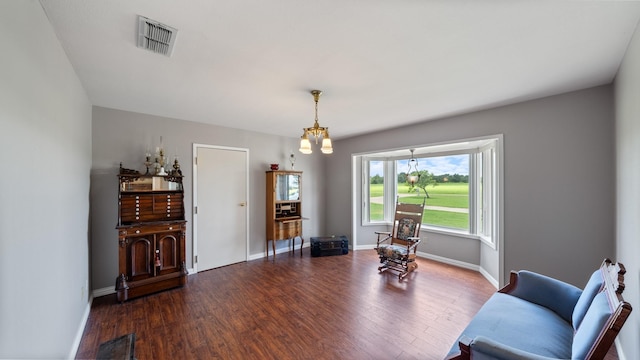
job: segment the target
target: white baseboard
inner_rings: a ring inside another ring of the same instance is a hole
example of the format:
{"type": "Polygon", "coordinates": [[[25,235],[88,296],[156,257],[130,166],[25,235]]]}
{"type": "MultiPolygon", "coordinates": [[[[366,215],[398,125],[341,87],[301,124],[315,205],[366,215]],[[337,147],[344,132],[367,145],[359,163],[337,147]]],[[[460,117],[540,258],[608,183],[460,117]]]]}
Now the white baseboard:
{"type": "Polygon", "coordinates": [[[501,286],[499,286],[499,281],[491,276],[484,268],[482,268],[481,266],[479,271],[485,278],[487,280],[497,289],[501,286]]]}
{"type": "Polygon", "coordinates": [[[483,268],[481,266],[456,260],[451,259],[427,253],[417,252],[418,256],[436,261],[447,264],[479,272],[490,283],[497,289],[499,288],[499,282],[494,278],[483,268]]]}
{"type": "MultiPolygon", "coordinates": [[[[248,261],[260,259],[266,257],[266,253],[262,252],[261,253],[255,254],[251,254],[248,259],[248,261]]],[[[285,247],[287,248],[282,248],[276,249],[276,254],[286,253],[291,251],[290,247],[285,247]]],[[[304,246],[301,248],[307,248],[310,246],[308,242],[306,242],[304,246]]],[[[295,247],[294,250],[294,254],[296,251],[300,251],[300,247],[295,247]]],[[[269,251],[270,256],[273,256],[273,252],[269,251]]]]}
{"type": "Polygon", "coordinates": [[[116,293],[115,288],[116,287],[104,287],[106,288],[97,289],[93,290],[92,295],[93,298],[95,298],[99,297],[116,293]]]}
{"type": "Polygon", "coordinates": [[[417,252],[417,256],[435,261],[467,269],[475,271],[480,272],[480,267],[477,265],[452,259],[431,254],[423,252],[417,252]]]}
{"type": "Polygon", "coordinates": [[[91,295],[87,304],[84,312],[78,329],[73,343],[67,359],[75,359],[79,346],[81,342],[84,331],[90,312],[93,299],[91,295]]]}

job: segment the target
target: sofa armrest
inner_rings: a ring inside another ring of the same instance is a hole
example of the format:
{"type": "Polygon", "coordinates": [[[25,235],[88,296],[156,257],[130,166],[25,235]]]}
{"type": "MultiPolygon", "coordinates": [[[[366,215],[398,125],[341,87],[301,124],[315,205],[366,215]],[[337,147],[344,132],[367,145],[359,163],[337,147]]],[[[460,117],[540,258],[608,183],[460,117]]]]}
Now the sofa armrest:
{"type": "MultiPolygon", "coordinates": [[[[475,360],[509,360],[513,359],[532,360],[552,360],[553,358],[546,357],[517,349],[483,336],[478,336],[473,339],[466,338],[467,341],[470,340],[468,346],[471,358],[475,360]]],[[[465,346],[462,343],[461,346],[465,346]]]]}
{"type": "Polygon", "coordinates": [[[573,310],[582,292],[582,290],[572,285],[556,279],[530,271],[522,270],[518,272],[511,272],[510,283],[498,291],[506,293],[545,307],[553,311],[571,324],[573,310]]]}

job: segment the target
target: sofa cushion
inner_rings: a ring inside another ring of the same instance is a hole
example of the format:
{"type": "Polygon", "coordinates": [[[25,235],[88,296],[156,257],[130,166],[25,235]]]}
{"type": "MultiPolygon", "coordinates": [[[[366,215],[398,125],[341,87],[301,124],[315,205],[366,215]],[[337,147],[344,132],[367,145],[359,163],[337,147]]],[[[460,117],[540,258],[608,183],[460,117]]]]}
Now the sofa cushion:
{"type": "Polygon", "coordinates": [[[574,329],[578,329],[579,326],[591,304],[592,301],[596,295],[602,288],[604,281],[600,270],[596,270],[592,275],[583,290],[574,308],[572,316],[572,322],[574,329]]]}
{"type": "MultiPolygon", "coordinates": [[[[461,335],[474,339],[477,335],[498,340],[503,344],[523,351],[554,358],[569,359],[571,355],[571,348],[574,331],[570,323],[554,312],[545,307],[508,294],[500,293],[495,293],[482,307],[461,335]]],[[[449,355],[459,352],[457,340],[450,350],[449,355]]]]}
{"type": "Polygon", "coordinates": [[[600,333],[604,329],[604,325],[611,315],[613,311],[609,303],[606,292],[599,292],[594,298],[581,323],[574,336],[572,347],[572,359],[584,359],[600,333]]]}
{"type": "Polygon", "coordinates": [[[408,252],[407,250],[407,246],[395,245],[385,245],[387,244],[379,246],[377,251],[379,255],[383,256],[389,259],[397,260],[398,259],[402,259],[407,256],[408,252]]]}
{"type": "Polygon", "coordinates": [[[582,292],[582,290],[572,285],[556,279],[530,271],[522,270],[518,272],[518,286],[509,294],[545,307],[557,313],[570,324],[574,307],[582,292]]]}
{"type": "Polygon", "coordinates": [[[538,355],[523,351],[519,349],[507,346],[488,338],[481,336],[477,336],[470,344],[471,356],[473,360],[492,360],[509,359],[544,360],[559,360],[557,359],[538,355]]]}
{"type": "Polygon", "coordinates": [[[396,234],[396,238],[406,241],[411,237],[416,236],[416,221],[412,218],[402,218],[398,221],[396,234]]]}

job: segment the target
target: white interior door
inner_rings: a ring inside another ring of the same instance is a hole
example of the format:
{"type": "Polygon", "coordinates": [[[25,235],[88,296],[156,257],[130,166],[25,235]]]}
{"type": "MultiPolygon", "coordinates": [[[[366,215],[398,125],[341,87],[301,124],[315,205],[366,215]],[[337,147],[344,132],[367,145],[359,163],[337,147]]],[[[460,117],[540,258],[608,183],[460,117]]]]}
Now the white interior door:
{"type": "Polygon", "coordinates": [[[248,150],[200,145],[194,145],[194,151],[196,158],[194,165],[195,180],[194,189],[194,204],[196,211],[194,218],[196,240],[194,244],[197,256],[197,270],[202,271],[247,260],[248,239],[247,235],[248,213],[247,195],[248,191],[248,150]]]}

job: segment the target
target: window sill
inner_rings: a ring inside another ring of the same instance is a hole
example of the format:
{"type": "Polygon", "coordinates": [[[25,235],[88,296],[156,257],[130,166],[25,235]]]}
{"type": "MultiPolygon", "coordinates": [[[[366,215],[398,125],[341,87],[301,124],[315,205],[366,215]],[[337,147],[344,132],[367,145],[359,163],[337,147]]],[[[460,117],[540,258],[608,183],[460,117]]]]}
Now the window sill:
{"type": "Polygon", "coordinates": [[[388,222],[381,221],[379,222],[372,222],[362,223],[361,227],[366,227],[383,226],[391,226],[392,224],[388,222]]]}
{"type": "Polygon", "coordinates": [[[479,239],[488,246],[493,249],[496,250],[496,247],[495,242],[492,241],[492,239],[484,236],[479,236],[479,239]]]}
{"type": "Polygon", "coordinates": [[[465,238],[477,240],[482,240],[479,236],[474,234],[470,234],[463,230],[448,229],[423,225],[421,231],[427,231],[427,232],[440,234],[465,238]]]}
{"type": "Polygon", "coordinates": [[[427,226],[423,226],[421,231],[425,231],[431,233],[444,234],[442,235],[454,236],[460,238],[464,238],[476,240],[480,241],[489,247],[495,250],[496,248],[495,243],[491,241],[491,239],[484,236],[474,234],[470,234],[466,232],[452,229],[447,229],[427,226]]]}
{"type": "MultiPolygon", "coordinates": [[[[463,230],[448,229],[444,228],[423,225],[420,232],[425,232],[439,234],[461,238],[476,240],[480,241],[484,243],[488,246],[495,250],[496,248],[495,244],[491,242],[491,239],[486,237],[469,233],[463,230]]],[[[370,222],[362,225],[364,227],[372,227],[387,226],[391,227],[393,223],[385,222],[380,222],[374,223],[370,222]]]]}

